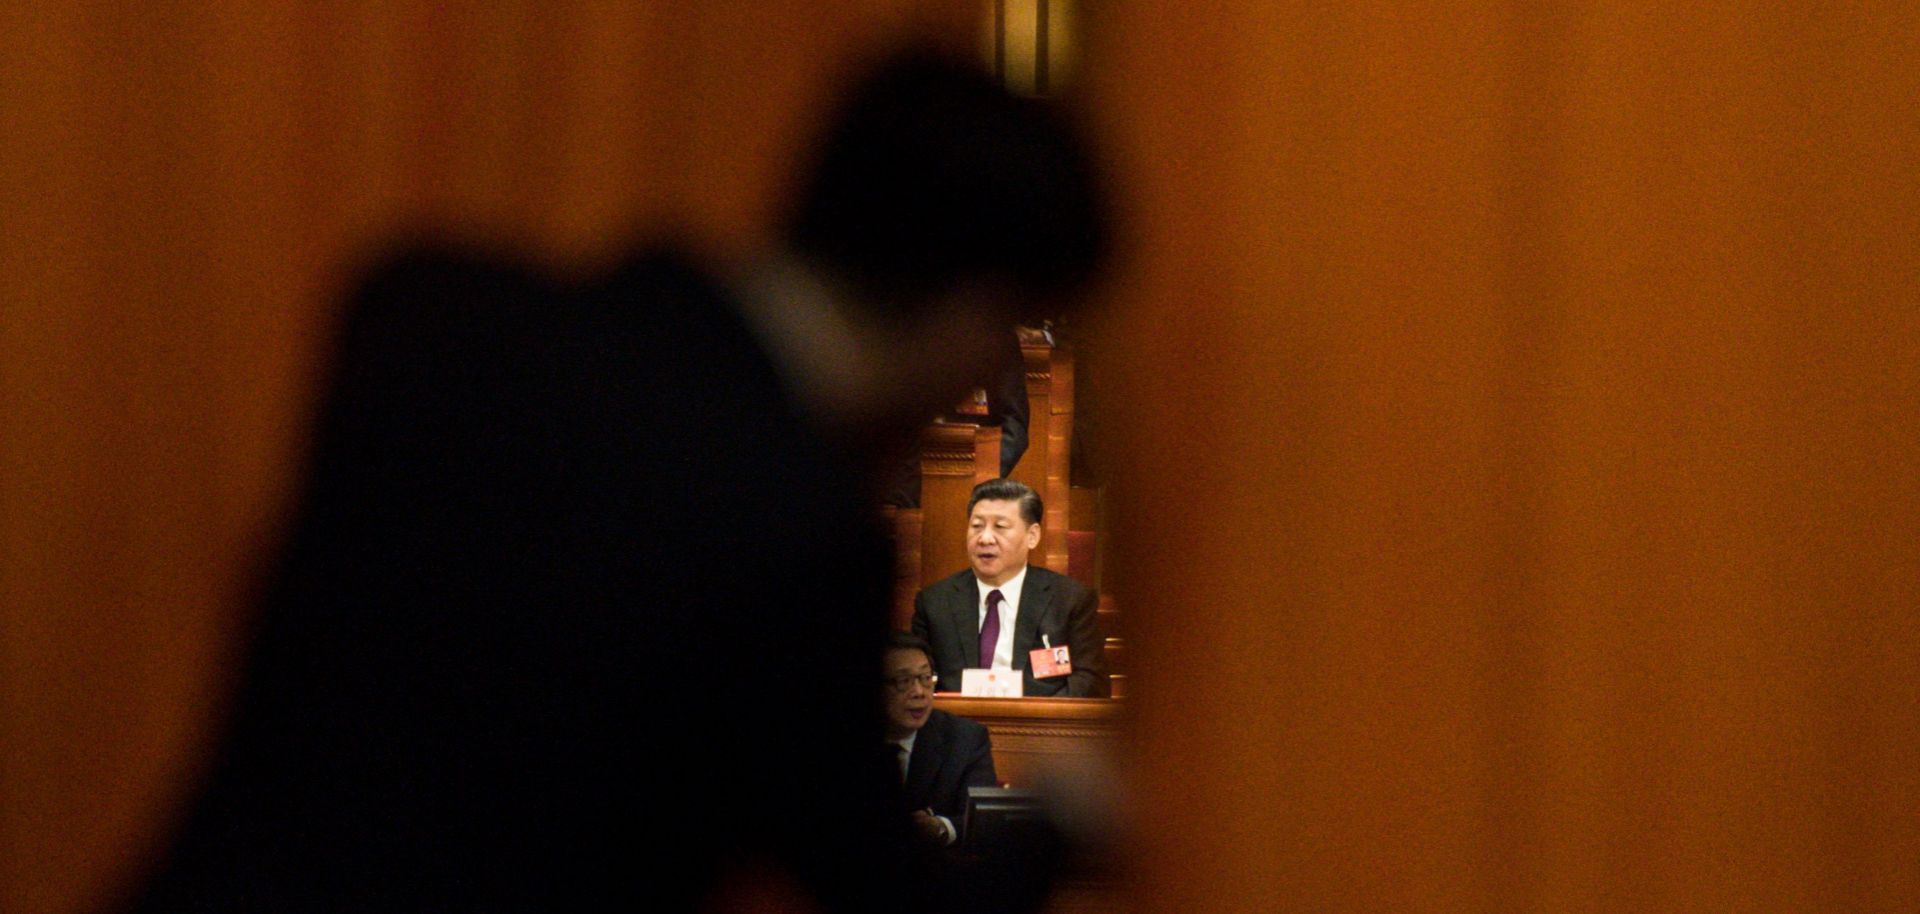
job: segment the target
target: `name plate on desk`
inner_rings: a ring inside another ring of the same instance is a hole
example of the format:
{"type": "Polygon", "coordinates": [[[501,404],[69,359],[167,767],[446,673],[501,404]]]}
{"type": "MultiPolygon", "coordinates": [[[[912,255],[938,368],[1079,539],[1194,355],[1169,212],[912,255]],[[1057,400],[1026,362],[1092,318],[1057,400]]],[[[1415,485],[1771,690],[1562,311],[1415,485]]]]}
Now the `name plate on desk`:
{"type": "Polygon", "coordinates": [[[1004,697],[1017,698],[1022,697],[1023,677],[1021,671],[1001,668],[986,669],[966,669],[962,670],[961,695],[973,697],[1004,697]]]}

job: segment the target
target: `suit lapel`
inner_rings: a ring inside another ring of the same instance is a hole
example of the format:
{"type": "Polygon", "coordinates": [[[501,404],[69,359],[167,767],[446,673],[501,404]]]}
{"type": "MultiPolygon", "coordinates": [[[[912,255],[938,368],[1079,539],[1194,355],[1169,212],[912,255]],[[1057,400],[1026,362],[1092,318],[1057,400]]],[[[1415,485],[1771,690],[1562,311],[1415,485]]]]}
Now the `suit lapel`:
{"type": "MultiPolygon", "coordinates": [[[[954,642],[961,645],[963,668],[978,668],[982,666],[979,655],[978,602],[980,598],[977,581],[970,572],[963,572],[953,584],[949,618],[954,642]]],[[[950,688],[959,689],[959,683],[954,683],[950,688]]]]}
{"type": "Polygon", "coordinates": [[[944,744],[945,729],[939,713],[935,712],[917,736],[909,758],[905,789],[910,806],[927,806],[945,757],[944,744]]]}
{"type": "Polygon", "coordinates": [[[1015,619],[1012,664],[1014,669],[1026,670],[1028,666],[1026,651],[1026,646],[1035,644],[1038,640],[1039,621],[1047,609],[1050,601],[1051,581],[1036,568],[1029,565],[1015,619]]]}

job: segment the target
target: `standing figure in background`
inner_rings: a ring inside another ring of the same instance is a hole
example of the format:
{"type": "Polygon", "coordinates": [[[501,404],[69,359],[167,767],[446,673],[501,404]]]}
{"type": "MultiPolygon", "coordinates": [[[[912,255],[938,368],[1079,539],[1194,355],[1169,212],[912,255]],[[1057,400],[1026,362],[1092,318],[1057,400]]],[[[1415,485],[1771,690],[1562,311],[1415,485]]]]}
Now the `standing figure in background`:
{"type": "MultiPolygon", "coordinates": [[[[964,420],[975,421],[984,418],[987,424],[996,424],[1001,428],[999,477],[1008,477],[1028,448],[1031,408],[1026,386],[1025,362],[1020,331],[1015,329],[1001,336],[1002,343],[997,344],[991,376],[975,388],[975,396],[984,396],[984,403],[974,401],[983,416],[960,416],[964,420]]],[[[901,508],[918,508],[921,500],[921,473],[920,456],[916,451],[899,465],[886,497],[886,503],[901,508]]]]}
{"type": "Polygon", "coordinates": [[[991,383],[982,387],[986,394],[989,419],[1001,427],[1001,442],[999,478],[1010,478],[1015,467],[1028,448],[1030,420],[1030,403],[1027,391],[1025,361],[1018,330],[1007,334],[1010,341],[991,383]]]}

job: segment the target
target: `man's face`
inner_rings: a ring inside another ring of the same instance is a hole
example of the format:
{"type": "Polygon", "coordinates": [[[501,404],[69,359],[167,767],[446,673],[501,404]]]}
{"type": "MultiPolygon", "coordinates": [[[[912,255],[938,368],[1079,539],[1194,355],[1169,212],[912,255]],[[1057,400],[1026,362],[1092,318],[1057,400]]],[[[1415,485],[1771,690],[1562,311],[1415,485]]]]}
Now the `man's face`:
{"type": "Polygon", "coordinates": [[[900,739],[922,728],[928,719],[933,703],[933,686],[921,680],[933,674],[932,667],[927,656],[917,649],[900,649],[887,652],[884,666],[887,727],[889,739],[900,739]],[[905,688],[896,688],[896,683],[904,683],[905,688]]]}
{"type": "Polygon", "coordinates": [[[1018,500],[982,500],[975,504],[970,515],[968,545],[971,567],[981,581],[991,586],[1003,584],[1026,566],[1029,552],[1038,544],[1042,530],[1038,523],[1028,524],[1021,518],[1018,500]]]}

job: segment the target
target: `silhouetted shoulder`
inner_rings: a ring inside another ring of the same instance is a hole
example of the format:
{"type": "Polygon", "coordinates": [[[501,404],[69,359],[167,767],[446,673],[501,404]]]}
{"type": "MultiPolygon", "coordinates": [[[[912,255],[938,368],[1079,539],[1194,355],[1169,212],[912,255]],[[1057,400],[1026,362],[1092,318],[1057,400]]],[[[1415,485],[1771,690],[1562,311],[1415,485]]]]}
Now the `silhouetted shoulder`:
{"type": "Polygon", "coordinates": [[[348,287],[348,340],[355,340],[415,326],[440,330],[461,324],[461,317],[476,317],[490,306],[522,305],[554,293],[556,284],[537,267],[512,255],[443,242],[414,242],[396,247],[363,267],[348,287]]]}

